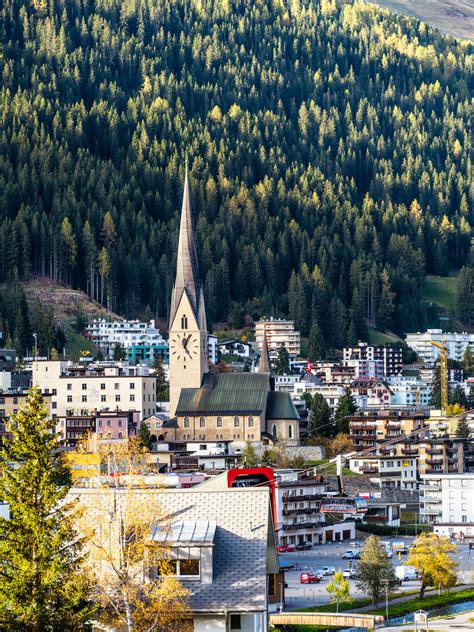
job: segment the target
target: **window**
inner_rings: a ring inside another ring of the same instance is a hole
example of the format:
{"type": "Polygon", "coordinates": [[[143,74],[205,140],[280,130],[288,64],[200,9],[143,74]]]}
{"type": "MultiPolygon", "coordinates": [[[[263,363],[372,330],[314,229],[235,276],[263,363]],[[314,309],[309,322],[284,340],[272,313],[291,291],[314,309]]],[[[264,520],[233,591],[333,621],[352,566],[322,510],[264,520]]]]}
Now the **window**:
{"type": "Polygon", "coordinates": [[[101,383],[100,385],[100,389],[102,390],[106,390],[106,385],[105,383],[101,383]]]}
{"type": "Polygon", "coordinates": [[[111,427],[112,423],[110,419],[108,420],[107,421],[107,426],[110,427],[111,427]]]}
{"type": "Polygon", "coordinates": [[[249,416],[248,421],[248,425],[249,427],[253,427],[254,425],[254,420],[253,416],[249,416]]]}
{"type": "Polygon", "coordinates": [[[277,429],[275,423],[272,427],[272,434],[275,438],[277,435],[277,429]]]}
{"type": "Polygon", "coordinates": [[[82,395],[81,399],[83,403],[84,402],[87,402],[87,395],[82,395]]]}
{"type": "Polygon", "coordinates": [[[72,383],[68,383],[67,386],[67,390],[72,390],[72,383]]]}
{"type": "Polygon", "coordinates": [[[118,427],[123,427],[123,420],[119,419],[118,422],[118,427]]]}
{"type": "Polygon", "coordinates": [[[216,427],[221,428],[223,426],[223,422],[222,417],[218,416],[216,420],[216,427]]]}
{"type": "Polygon", "coordinates": [[[133,382],[131,383],[130,384],[130,389],[133,390],[135,389],[135,383],[133,382]]]}
{"type": "Polygon", "coordinates": [[[132,394],[130,396],[130,402],[134,402],[135,400],[135,396],[136,395],[132,394]]]}
{"type": "Polygon", "coordinates": [[[207,450],[207,444],[200,444],[199,449],[202,450],[207,450]]]}
{"type": "Polygon", "coordinates": [[[116,394],[115,396],[115,400],[116,402],[120,402],[120,398],[121,399],[119,394],[116,394]]]}
{"type": "Polygon", "coordinates": [[[107,400],[107,396],[103,394],[101,396],[101,402],[106,402],[107,400]]]}
{"type": "Polygon", "coordinates": [[[99,427],[103,427],[103,420],[100,419],[98,423],[99,427]]]}
{"type": "Polygon", "coordinates": [[[183,315],[181,319],[181,328],[183,329],[187,329],[188,327],[188,320],[186,315],[183,315]]]}
{"type": "Polygon", "coordinates": [[[87,385],[86,383],[82,383],[82,390],[87,390],[87,385]]]}
{"type": "Polygon", "coordinates": [[[123,438],[123,433],[121,432],[118,433],[118,438],[121,439],[123,438]]]}
{"type": "Polygon", "coordinates": [[[239,427],[240,425],[240,418],[237,416],[235,416],[233,420],[233,423],[234,427],[239,427]]]}
{"type": "Polygon", "coordinates": [[[467,517],[466,515],[462,515],[462,523],[467,523],[467,517]]]}
{"type": "Polygon", "coordinates": [[[241,615],[239,614],[231,614],[230,617],[230,627],[231,631],[236,630],[241,630],[241,615]]]}
{"type": "Polygon", "coordinates": [[[115,383],[114,386],[115,390],[119,390],[120,386],[120,384],[119,383],[115,383]]]}
{"type": "Polygon", "coordinates": [[[183,426],[185,428],[189,428],[190,426],[190,422],[189,417],[184,417],[183,426]]]}
{"type": "Polygon", "coordinates": [[[288,428],[288,436],[291,440],[293,437],[293,426],[291,423],[288,428]]]}
{"type": "Polygon", "coordinates": [[[72,395],[67,395],[67,402],[70,403],[72,402],[72,395]]]}
{"type": "Polygon", "coordinates": [[[206,424],[205,423],[205,417],[202,417],[201,415],[199,422],[199,426],[200,428],[204,428],[206,424]]]}
{"type": "Polygon", "coordinates": [[[52,408],[55,409],[57,408],[57,402],[52,402],[52,408]]]}

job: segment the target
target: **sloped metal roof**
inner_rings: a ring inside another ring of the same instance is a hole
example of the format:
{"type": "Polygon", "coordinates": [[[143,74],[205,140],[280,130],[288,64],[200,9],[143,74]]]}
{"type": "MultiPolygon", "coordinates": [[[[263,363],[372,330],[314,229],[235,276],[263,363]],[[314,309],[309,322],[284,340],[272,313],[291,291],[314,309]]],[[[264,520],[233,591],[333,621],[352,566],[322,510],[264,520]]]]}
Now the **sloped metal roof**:
{"type": "Polygon", "coordinates": [[[170,544],[212,544],[214,540],[216,528],[216,522],[208,520],[197,520],[193,521],[187,520],[180,520],[172,523],[164,528],[155,527],[152,534],[152,541],[170,544]]]}
{"type": "Polygon", "coordinates": [[[266,418],[268,420],[299,420],[299,415],[288,392],[276,391],[278,392],[269,392],[267,401],[266,418]]]}
{"type": "Polygon", "coordinates": [[[270,375],[266,373],[232,373],[212,374],[208,373],[204,375],[201,389],[182,389],[176,412],[177,416],[189,415],[222,414],[234,415],[252,414],[261,415],[265,409],[267,402],[267,396],[270,390],[270,375]]]}

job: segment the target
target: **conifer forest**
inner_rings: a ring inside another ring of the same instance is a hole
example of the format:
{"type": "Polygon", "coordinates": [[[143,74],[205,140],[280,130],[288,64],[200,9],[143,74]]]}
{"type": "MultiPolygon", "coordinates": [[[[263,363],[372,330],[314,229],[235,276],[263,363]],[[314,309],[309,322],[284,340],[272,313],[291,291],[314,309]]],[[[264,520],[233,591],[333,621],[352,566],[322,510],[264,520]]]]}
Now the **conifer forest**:
{"type": "Polygon", "coordinates": [[[328,348],[365,337],[367,324],[399,332],[421,329],[427,323],[429,308],[421,299],[425,274],[444,275],[470,265],[474,188],[470,168],[474,45],[444,36],[421,23],[363,3],[302,0],[2,0],[0,12],[0,282],[10,284],[37,274],[85,290],[91,297],[124,316],[135,316],[149,304],[153,312],[166,318],[171,293],[185,162],[189,164],[199,257],[209,321],[240,324],[246,315],[288,315],[305,336],[315,322],[328,348]]]}

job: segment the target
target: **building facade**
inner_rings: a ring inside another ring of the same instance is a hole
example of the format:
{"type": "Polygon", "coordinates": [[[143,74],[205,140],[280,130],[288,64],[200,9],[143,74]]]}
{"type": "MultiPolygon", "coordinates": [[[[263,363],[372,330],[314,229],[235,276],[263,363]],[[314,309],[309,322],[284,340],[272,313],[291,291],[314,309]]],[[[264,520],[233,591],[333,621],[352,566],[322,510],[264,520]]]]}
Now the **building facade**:
{"type": "Polygon", "coordinates": [[[295,330],[294,325],[294,321],[274,318],[269,318],[260,320],[255,323],[255,339],[259,350],[261,350],[263,345],[264,335],[266,335],[269,352],[271,358],[276,358],[278,351],[282,346],[286,348],[290,356],[295,357],[299,356],[300,352],[300,332],[295,330]]]}
{"type": "Polygon", "coordinates": [[[409,347],[412,348],[423,361],[426,365],[433,365],[437,362],[439,355],[439,349],[430,343],[433,341],[446,344],[449,358],[457,361],[462,362],[467,345],[474,352],[474,333],[466,333],[468,332],[456,333],[449,332],[443,333],[443,329],[429,329],[423,333],[410,333],[406,334],[406,342],[409,347]]]}
{"type": "Polygon", "coordinates": [[[370,345],[365,342],[359,342],[357,346],[353,347],[347,347],[343,349],[343,361],[346,366],[351,366],[350,362],[357,361],[360,363],[360,376],[365,377],[374,377],[391,376],[400,374],[403,366],[402,349],[399,345],[370,345]],[[367,374],[363,375],[364,367],[366,368],[367,374]],[[375,375],[369,375],[370,370],[375,375]],[[381,371],[380,375],[377,373],[381,371]]]}
{"type": "Polygon", "coordinates": [[[474,473],[467,474],[428,474],[422,475],[422,484],[420,490],[420,514],[422,522],[433,524],[434,531],[439,534],[463,538],[474,538],[474,473]]]}
{"type": "Polygon", "coordinates": [[[375,455],[366,455],[362,456],[354,456],[349,459],[349,466],[352,471],[369,476],[371,481],[383,488],[397,488],[407,490],[413,490],[417,488],[418,473],[417,462],[417,458],[406,456],[402,457],[387,455],[389,456],[375,455]]]}
{"type": "MultiPolygon", "coordinates": [[[[350,437],[353,442],[355,450],[359,451],[376,446],[389,440],[400,438],[400,440],[417,431],[427,428],[428,414],[420,411],[413,411],[382,410],[378,411],[359,411],[353,414],[349,419],[349,433],[350,437]]],[[[414,438],[419,438],[422,434],[413,434],[414,438]]]]}
{"type": "Polygon", "coordinates": [[[43,394],[50,396],[52,413],[59,417],[87,416],[102,411],[137,411],[141,420],[155,412],[156,408],[156,378],[150,374],[148,367],[140,366],[131,366],[124,363],[113,363],[101,362],[80,367],[64,361],[34,361],[33,366],[33,383],[39,387],[43,394]]]}

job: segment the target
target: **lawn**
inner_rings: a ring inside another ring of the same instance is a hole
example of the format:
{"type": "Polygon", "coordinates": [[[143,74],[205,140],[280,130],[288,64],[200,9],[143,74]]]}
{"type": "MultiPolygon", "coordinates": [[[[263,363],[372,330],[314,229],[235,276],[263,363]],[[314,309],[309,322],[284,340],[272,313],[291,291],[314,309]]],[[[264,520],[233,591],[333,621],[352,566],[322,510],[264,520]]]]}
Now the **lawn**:
{"type": "Polygon", "coordinates": [[[446,277],[442,277],[433,275],[427,275],[425,279],[423,290],[424,298],[447,309],[454,307],[456,300],[457,274],[446,277]]]}
{"type": "MultiPolygon", "coordinates": [[[[435,595],[429,596],[424,599],[415,599],[405,602],[389,605],[389,617],[398,617],[421,609],[426,610],[431,608],[447,606],[453,604],[460,603],[474,599],[474,588],[448,593],[440,595],[435,595]]],[[[366,609],[365,613],[385,615],[385,608],[380,608],[375,610],[366,609]]]]}
{"type": "Polygon", "coordinates": [[[370,343],[376,345],[383,345],[389,343],[400,342],[402,338],[400,338],[394,334],[383,333],[372,327],[368,327],[368,335],[370,343]]]}
{"type": "Polygon", "coordinates": [[[89,351],[92,356],[98,353],[98,348],[91,342],[83,336],[75,331],[68,323],[64,322],[62,324],[66,339],[65,347],[66,355],[69,359],[80,357],[81,351],[89,351]]]}

